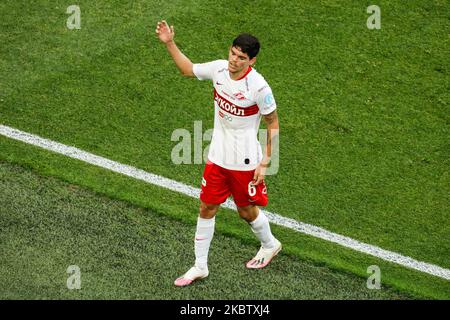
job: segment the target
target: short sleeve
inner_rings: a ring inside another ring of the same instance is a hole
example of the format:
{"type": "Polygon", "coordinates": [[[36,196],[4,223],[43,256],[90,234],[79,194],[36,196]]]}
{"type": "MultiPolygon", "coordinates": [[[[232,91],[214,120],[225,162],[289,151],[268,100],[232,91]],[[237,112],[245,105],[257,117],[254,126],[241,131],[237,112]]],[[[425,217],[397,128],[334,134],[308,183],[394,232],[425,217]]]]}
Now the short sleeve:
{"type": "Polygon", "coordinates": [[[265,85],[257,91],[257,93],[255,99],[258,106],[261,114],[265,115],[269,114],[275,110],[276,108],[276,104],[271,88],[267,85],[265,85]]]}
{"type": "Polygon", "coordinates": [[[193,64],[193,72],[196,77],[200,80],[212,80],[213,78],[214,71],[216,71],[220,66],[220,64],[221,60],[215,60],[217,61],[213,61],[205,63],[197,64],[193,64]]]}

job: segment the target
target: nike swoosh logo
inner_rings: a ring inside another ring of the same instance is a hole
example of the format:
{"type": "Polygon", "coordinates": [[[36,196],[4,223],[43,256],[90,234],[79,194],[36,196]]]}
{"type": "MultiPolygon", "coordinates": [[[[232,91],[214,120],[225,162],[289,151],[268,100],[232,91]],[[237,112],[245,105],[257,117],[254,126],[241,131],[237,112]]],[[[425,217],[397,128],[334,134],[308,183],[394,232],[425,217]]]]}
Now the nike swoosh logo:
{"type": "Polygon", "coordinates": [[[219,85],[224,85],[222,84],[217,81],[216,80],[216,84],[219,85]]]}

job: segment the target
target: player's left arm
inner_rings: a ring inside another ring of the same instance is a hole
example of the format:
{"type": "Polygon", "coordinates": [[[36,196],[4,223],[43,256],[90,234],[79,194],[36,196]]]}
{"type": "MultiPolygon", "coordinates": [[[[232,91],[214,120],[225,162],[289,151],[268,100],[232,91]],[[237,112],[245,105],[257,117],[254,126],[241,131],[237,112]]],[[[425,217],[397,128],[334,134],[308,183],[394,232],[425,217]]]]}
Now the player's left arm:
{"type": "Polygon", "coordinates": [[[272,145],[278,142],[279,132],[279,124],[278,117],[276,109],[268,114],[263,116],[265,122],[267,127],[267,142],[264,155],[262,160],[257,167],[255,171],[253,181],[254,179],[254,185],[257,185],[263,181],[266,171],[269,166],[272,155],[272,145]]]}

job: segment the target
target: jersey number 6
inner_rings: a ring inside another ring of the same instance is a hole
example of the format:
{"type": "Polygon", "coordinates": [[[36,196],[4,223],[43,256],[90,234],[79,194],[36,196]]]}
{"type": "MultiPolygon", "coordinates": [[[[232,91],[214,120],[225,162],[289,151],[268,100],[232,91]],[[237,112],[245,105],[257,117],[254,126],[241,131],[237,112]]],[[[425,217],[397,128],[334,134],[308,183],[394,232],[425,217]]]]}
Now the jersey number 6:
{"type": "Polygon", "coordinates": [[[248,192],[249,196],[253,197],[254,196],[256,195],[256,189],[254,185],[253,185],[251,181],[248,185],[248,192]]]}

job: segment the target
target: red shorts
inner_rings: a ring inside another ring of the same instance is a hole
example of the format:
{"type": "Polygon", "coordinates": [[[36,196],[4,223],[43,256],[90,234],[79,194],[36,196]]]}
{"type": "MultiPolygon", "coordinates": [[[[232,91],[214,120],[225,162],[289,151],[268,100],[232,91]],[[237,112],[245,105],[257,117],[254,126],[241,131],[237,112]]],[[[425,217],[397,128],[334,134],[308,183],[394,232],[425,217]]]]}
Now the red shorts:
{"type": "Polygon", "coordinates": [[[251,205],[266,206],[268,202],[267,191],[264,181],[256,186],[251,185],[255,170],[245,171],[230,170],[221,167],[209,161],[208,161],[205,167],[203,175],[200,197],[201,201],[207,204],[219,204],[224,203],[228,196],[232,195],[235,203],[238,207],[242,207],[251,205]]]}

